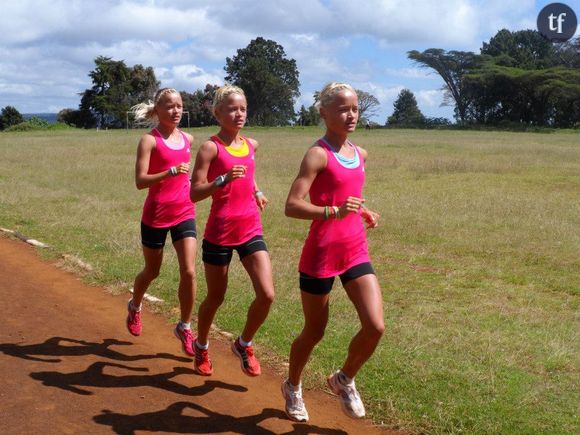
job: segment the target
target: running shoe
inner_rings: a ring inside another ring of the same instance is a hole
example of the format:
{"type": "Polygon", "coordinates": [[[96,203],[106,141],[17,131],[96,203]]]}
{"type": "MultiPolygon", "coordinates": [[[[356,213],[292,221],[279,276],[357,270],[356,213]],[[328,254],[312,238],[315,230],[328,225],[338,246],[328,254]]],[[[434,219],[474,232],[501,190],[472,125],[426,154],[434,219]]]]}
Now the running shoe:
{"type": "Polygon", "coordinates": [[[258,361],[254,355],[253,347],[251,346],[243,347],[239,342],[239,337],[232,343],[231,348],[233,353],[239,357],[242,371],[249,376],[257,376],[261,374],[261,369],[260,365],[258,361]]]}
{"type": "Polygon", "coordinates": [[[306,422],[309,418],[302,396],[301,384],[296,390],[291,386],[287,380],[282,383],[281,388],[282,395],[285,400],[285,411],[287,415],[291,420],[299,422],[306,422]]]}
{"type": "Polygon", "coordinates": [[[196,372],[200,375],[205,376],[211,376],[213,373],[213,369],[211,361],[209,358],[209,354],[208,349],[200,349],[197,345],[197,339],[193,345],[195,351],[194,368],[196,372]]]}
{"type": "Polygon", "coordinates": [[[195,356],[195,354],[192,347],[194,339],[193,333],[192,333],[191,329],[184,329],[180,328],[178,323],[174,330],[174,334],[180,341],[182,345],[182,349],[185,354],[189,356],[195,356]]]}
{"type": "Polygon", "coordinates": [[[341,382],[339,375],[341,370],[338,370],[327,378],[327,382],[332,392],[339,396],[343,412],[348,416],[352,418],[363,418],[365,415],[365,410],[364,405],[356,389],[354,379],[348,384],[341,382]]]}
{"type": "Polygon", "coordinates": [[[142,333],[141,313],[140,309],[139,311],[135,310],[132,304],[132,300],[129,300],[128,305],[128,313],[126,321],[126,325],[129,333],[134,336],[138,336],[142,333]]]}

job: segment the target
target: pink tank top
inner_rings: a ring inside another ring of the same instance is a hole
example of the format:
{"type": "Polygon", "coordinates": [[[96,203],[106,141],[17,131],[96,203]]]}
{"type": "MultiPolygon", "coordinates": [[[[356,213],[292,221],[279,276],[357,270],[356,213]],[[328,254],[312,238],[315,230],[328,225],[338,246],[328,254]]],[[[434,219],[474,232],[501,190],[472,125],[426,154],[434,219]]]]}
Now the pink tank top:
{"type": "MultiPolygon", "coordinates": [[[[342,219],[313,220],[303,248],[298,271],[321,279],[339,275],[356,265],[370,261],[364,224],[360,213],[350,213],[342,219]]],[[[362,194],[365,177],[364,166],[364,161],[356,146],[351,144],[358,156],[359,165],[352,169],[344,167],[337,159],[329,145],[321,139],[317,143],[327,152],[327,167],[317,175],[312,184],[309,193],[311,203],[320,206],[341,206],[349,196],[362,198],[362,194]]]]}
{"type": "Polygon", "coordinates": [[[254,197],[254,176],[255,172],[254,147],[248,139],[242,138],[246,143],[249,153],[245,156],[234,156],[227,151],[226,146],[216,135],[210,138],[217,145],[217,156],[211,163],[208,170],[207,178],[210,183],[218,176],[226,173],[235,165],[246,165],[246,174],[244,178],[237,179],[216,190],[212,195],[212,203],[204,236],[209,242],[223,246],[233,246],[243,244],[254,236],[263,234],[259,210],[254,197]]]}
{"type": "MultiPolygon", "coordinates": [[[[180,174],[172,177],[168,177],[149,187],[148,193],[143,209],[142,222],[150,227],[163,228],[170,227],[189,219],[195,218],[195,207],[189,197],[190,179],[187,174],[180,174]]],[[[183,145],[167,143],[156,128],[150,132],[155,137],[156,145],[151,151],[148,174],[153,174],[168,170],[171,166],[176,166],[181,163],[190,161],[190,144],[185,134],[181,133],[183,145]]]]}

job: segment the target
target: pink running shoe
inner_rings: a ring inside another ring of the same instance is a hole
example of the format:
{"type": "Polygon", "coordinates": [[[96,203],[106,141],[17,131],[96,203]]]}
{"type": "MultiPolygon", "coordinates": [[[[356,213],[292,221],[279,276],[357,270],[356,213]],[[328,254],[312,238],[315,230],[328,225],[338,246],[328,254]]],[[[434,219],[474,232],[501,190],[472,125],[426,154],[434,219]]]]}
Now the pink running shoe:
{"type": "Polygon", "coordinates": [[[180,328],[178,323],[174,330],[174,334],[180,341],[182,345],[182,349],[185,354],[189,356],[195,356],[195,354],[192,346],[193,346],[194,337],[191,329],[184,329],[180,328]]]}
{"type": "Polygon", "coordinates": [[[129,300],[128,305],[128,313],[126,321],[126,325],[129,333],[134,336],[138,336],[141,334],[142,330],[141,316],[141,312],[134,309],[132,304],[132,300],[129,300]]]}
{"type": "Polygon", "coordinates": [[[197,373],[202,376],[211,376],[213,373],[213,367],[211,361],[209,357],[209,353],[208,349],[200,349],[195,342],[193,346],[195,351],[194,368],[197,373]]]}
{"type": "Polygon", "coordinates": [[[239,336],[232,344],[231,348],[234,354],[240,358],[241,368],[243,372],[247,375],[252,377],[257,376],[261,374],[261,368],[259,363],[257,359],[255,358],[252,346],[243,347],[239,342],[239,336]]]}

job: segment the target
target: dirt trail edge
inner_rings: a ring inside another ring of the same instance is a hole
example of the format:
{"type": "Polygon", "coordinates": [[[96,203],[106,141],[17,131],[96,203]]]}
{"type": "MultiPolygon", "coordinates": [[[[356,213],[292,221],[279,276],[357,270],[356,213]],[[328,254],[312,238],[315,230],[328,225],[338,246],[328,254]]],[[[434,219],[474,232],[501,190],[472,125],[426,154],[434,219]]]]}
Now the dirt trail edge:
{"type": "Polygon", "coordinates": [[[192,360],[182,355],[171,326],[164,317],[144,310],[144,333],[136,339],[127,333],[124,325],[127,297],[111,295],[101,288],[85,285],[75,276],[41,260],[33,248],[20,241],[0,236],[0,304],[2,316],[0,331],[0,419],[3,433],[135,433],[158,432],[164,433],[317,434],[377,434],[395,433],[373,426],[367,421],[353,421],[341,413],[337,399],[321,391],[305,391],[305,399],[312,419],[307,423],[295,423],[286,418],[280,393],[280,377],[267,372],[256,379],[243,375],[226,341],[212,340],[215,373],[211,378],[194,375],[192,360]]]}

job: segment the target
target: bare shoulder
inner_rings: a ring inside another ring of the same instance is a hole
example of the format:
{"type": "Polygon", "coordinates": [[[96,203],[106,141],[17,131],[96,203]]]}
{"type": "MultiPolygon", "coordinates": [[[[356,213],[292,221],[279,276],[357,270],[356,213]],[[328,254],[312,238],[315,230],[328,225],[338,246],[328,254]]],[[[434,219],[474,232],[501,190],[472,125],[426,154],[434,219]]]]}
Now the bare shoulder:
{"type": "Polygon", "coordinates": [[[321,146],[316,143],[313,143],[309,148],[306,153],[306,156],[308,156],[312,158],[316,158],[318,159],[322,158],[326,161],[326,155],[327,155],[325,151],[321,146]]]}
{"type": "Polygon", "coordinates": [[[210,140],[205,140],[200,146],[198,152],[201,155],[211,158],[217,156],[217,146],[214,141],[210,140]]]}
{"type": "Polygon", "coordinates": [[[368,151],[360,146],[356,145],[355,145],[360,154],[366,162],[368,155],[368,151]]]}
{"type": "Polygon", "coordinates": [[[191,133],[182,132],[185,136],[189,142],[191,144],[192,144],[194,139],[193,135],[189,134],[191,133]]]}
{"type": "Polygon", "coordinates": [[[317,170],[321,170],[325,168],[327,163],[327,156],[326,152],[322,147],[315,143],[306,151],[303,161],[307,166],[313,169],[317,170]]]}
{"type": "Polygon", "coordinates": [[[258,141],[253,138],[247,137],[245,137],[248,143],[252,145],[255,151],[258,147],[259,147],[259,145],[258,141]]]}
{"type": "Polygon", "coordinates": [[[156,140],[154,136],[150,133],[145,133],[147,134],[142,135],[140,139],[138,147],[143,150],[148,150],[153,149],[156,145],[156,140]]]}

